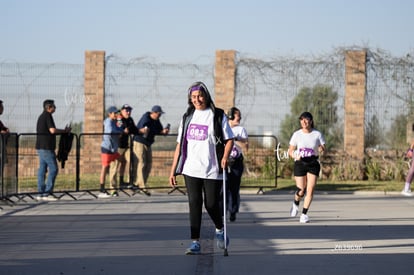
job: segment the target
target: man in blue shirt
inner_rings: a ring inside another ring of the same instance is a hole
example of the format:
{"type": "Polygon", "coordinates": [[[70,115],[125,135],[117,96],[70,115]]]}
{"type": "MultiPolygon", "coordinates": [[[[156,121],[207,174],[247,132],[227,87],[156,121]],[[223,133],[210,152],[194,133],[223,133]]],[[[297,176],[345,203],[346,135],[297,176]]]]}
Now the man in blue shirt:
{"type": "Polygon", "coordinates": [[[150,193],[146,190],[147,182],[152,166],[152,153],[151,146],[155,140],[155,135],[167,135],[169,132],[169,127],[163,127],[159,119],[164,112],[160,106],[156,105],[152,107],[151,111],[143,114],[143,115],[137,124],[139,134],[134,136],[133,149],[133,166],[134,184],[134,188],[138,188],[145,192],[148,196],[150,193]]]}

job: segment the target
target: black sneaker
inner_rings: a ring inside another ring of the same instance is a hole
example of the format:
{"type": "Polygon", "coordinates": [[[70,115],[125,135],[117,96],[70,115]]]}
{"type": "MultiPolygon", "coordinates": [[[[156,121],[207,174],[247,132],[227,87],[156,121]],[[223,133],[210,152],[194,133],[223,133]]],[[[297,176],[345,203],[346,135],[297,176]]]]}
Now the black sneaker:
{"type": "Polygon", "coordinates": [[[145,195],[150,196],[151,196],[151,193],[146,189],[140,189],[140,191],[142,191],[145,195]]]}
{"type": "Polygon", "coordinates": [[[123,189],[128,189],[129,188],[129,184],[127,183],[122,182],[121,184],[120,182],[120,188],[123,189]]]}
{"type": "Polygon", "coordinates": [[[231,213],[230,216],[230,221],[233,222],[236,220],[236,213],[231,213]]]}

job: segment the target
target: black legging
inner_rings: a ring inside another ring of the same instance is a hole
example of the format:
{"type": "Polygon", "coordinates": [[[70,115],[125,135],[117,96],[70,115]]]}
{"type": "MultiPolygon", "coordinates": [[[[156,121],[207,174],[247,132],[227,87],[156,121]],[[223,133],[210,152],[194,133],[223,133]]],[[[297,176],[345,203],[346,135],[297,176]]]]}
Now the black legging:
{"type": "Polygon", "coordinates": [[[220,208],[220,194],[222,186],[222,180],[218,180],[204,179],[192,177],[184,175],[184,177],[188,195],[191,233],[191,239],[199,239],[200,235],[202,215],[203,197],[204,192],[204,204],[207,212],[218,230],[223,228],[223,223],[222,212],[220,208]]]}
{"type": "Polygon", "coordinates": [[[234,214],[239,212],[240,202],[240,192],[241,178],[244,170],[243,157],[239,157],[241,158],[236,159],[234,163],[230,168],[230,173],[227,174],[227,191],[228,189],[227,198],[227,210],[231,213],[229,214],[234,214]]]}

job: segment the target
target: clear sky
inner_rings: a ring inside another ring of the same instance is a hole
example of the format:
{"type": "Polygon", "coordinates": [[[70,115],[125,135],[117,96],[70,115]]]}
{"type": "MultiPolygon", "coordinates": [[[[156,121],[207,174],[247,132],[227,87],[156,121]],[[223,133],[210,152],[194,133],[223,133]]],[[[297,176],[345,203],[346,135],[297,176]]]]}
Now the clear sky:
{"type": "Polygon", "coordinates": [[[339,47],[359,46],[384,50],[397,57],[412,53],[414,48],[414,1],[407,0],[236,0],[74,0],[0,0],[0,62],[38,62],[42,63],[57,62],[84,64],[84,50],[105,50],[107,55],[113,54],[124,59],[146,56],[165,62],[195,62],[214,57],[216,50],[234,49],[241,53],[256,57],[278,56],[283,55],[308,56],[328,53],[339,47]]]}

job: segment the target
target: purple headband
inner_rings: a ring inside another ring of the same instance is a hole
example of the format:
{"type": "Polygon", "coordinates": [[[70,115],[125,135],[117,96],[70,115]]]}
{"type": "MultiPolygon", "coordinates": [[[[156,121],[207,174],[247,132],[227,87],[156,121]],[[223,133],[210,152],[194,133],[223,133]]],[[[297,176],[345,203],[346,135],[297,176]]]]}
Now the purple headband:
{"type": "Polygon", "coordinates": [[[189,94],[190,94],[194,91],[201,90],[205,92],[203,87],[201,85],[198,85],[194,86],[190,89],[189,94]]]}

